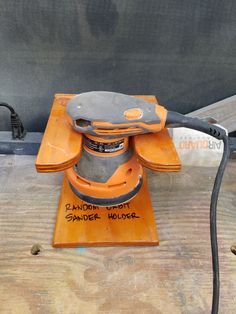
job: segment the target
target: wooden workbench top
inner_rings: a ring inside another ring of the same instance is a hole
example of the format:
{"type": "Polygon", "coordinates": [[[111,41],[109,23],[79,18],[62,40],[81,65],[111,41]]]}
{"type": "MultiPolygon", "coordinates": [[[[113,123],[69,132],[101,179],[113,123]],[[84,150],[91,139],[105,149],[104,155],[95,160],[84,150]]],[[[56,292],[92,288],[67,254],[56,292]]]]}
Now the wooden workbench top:
{"type": "MultiPolygon", "coordinates": [[[[209,229],[209,204],[211,191],[216,168],[183,168],[182,172],[169,174],[163,173],[149,173],[149,183],[160,239],[160,247],[134,247],[59,249],[54,249],[51,245],[62,178],[62,174],[37,174],[34,168],[34,157],[24,156],[0,156],[0,313],[76,313],[83,314],[154,313],[174,314],[183,313],[189,314],[210,313],[212,289],[212,280],[209,229]],[[42,247],[38,255],[31,255],[31,247],[37,243],[42,247]]],[[[236,161],[230,161],[225,174],[218,207],[218,223],[221,276],[220,314],[236,314],[236,256],[231,253],[230,247],[236,244],[236,161]]]]}

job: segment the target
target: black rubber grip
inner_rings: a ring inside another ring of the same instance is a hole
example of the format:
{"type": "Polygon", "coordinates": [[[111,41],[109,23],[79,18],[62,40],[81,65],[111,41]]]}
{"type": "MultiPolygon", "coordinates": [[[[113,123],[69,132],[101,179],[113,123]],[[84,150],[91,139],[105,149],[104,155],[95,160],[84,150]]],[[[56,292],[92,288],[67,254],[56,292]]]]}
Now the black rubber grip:
{"type": "Polygon", "coordinates": [[[184,127],[197,130],[207,134],[215,138],[220,140],[224,138],[226,135],[226,131],[223,129],[215,125],[210,124],[197,118],[188,117],[179,113],[170,111],[168,111],[166,121],[166,127],[175,128],[180,127],[184,127]]]}

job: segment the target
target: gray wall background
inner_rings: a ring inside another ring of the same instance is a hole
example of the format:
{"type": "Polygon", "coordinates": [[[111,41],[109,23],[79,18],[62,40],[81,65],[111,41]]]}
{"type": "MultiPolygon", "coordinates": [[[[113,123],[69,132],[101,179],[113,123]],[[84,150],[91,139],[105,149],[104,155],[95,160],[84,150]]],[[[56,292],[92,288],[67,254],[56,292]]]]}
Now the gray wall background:
{"type": "MultiPolygon", "coordinates": [[[[236,0],[227,0],[103,0],[0,0],[0,100],[14,104],[29,131],[42,131],[45,127],[54,93],[76,93],[94,90],[109,90],[131,94],[154,94],[168,108],[186,113],[232,95],[236,93],[236,0]]],[[[9,129],[9,119],[6,109],[0,109],[0,130],[9,129]]]]}

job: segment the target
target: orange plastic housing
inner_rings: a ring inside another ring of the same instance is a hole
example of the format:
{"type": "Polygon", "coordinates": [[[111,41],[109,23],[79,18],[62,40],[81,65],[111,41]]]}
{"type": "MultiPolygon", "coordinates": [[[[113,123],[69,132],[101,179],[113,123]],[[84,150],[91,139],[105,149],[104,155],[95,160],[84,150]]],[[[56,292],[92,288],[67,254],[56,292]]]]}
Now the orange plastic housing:
{"type": "Polygon", "coordinates": [[[138,161],[136,156],[134,155],[128,162],[118,167],[118,168],[107,182],[101,183],[86,180],[78,175],[75,171],[73,167],[69,168],[65,172],[67,178],[71,184],[83,194],[93,197],[104,198],[113,198],[121,196],[128,193],[133,190],[134,190],[143,174],[143,169],[141,165],[138,161]]]}
{"type": "Polygon", "coordinates": [[[166,121],[167,111],[164,107],[157,104],[155,110],[156,114],[160,119],[160,123],[150,124],[149,124],[142,122],[133,122],[129,121],[128,123],[116,124],[110,123],[112,122],[100,121],[94,121],[93,124],[94,128],[95,126],[94,132],[96,132],[100,137],[104,134],[112,134],[112,135],[116,134],[120,135],[121,131],[119,128],[122,128],[122,132],[122,133],[126,133],[128,135],[133,132],[140,133],[144,130],[146,130],[150,132],[157,132],[161,131],[164,127],[166,121]]]}

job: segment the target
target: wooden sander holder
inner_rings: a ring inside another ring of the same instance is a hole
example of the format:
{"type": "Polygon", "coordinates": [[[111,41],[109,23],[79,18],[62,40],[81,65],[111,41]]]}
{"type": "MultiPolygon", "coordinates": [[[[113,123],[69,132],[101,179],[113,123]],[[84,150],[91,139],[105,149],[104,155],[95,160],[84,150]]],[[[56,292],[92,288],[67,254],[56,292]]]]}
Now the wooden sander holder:
{"type": "MultiPolygon", "coordinates": [[[[53,247],[99,246],[132,245],[158,245],[159,241],[150,196],[148,191],[147,178],[144,171],[143,183],[141,188],[135,197],[128,202],[114,206],[107,206],[105,207],[92,205],[85,202],[78,198],[72,191],[65,176],[64,176],[58,210],[57,218],[53,240],[53,247]]],[[[38,172],[53,172],[62,171],[71,167],[80,159],[82,140],[82,135],[73,130],[67,120],[66,111],[67,102],[75,95],[69,94],[56,94],[48,122],[37,158],[36,163],[36,168],[38,172]]],[[[147,134],[132,137],[132,144],[140,162],[144,167],[161,172],[171,172],[180,170],[181,164],[173,143],[166,128],[160,132],[155,134],[147,134]]],[[[150,102],[157,103],[155,96],[135,96],[150,102]]]]}

